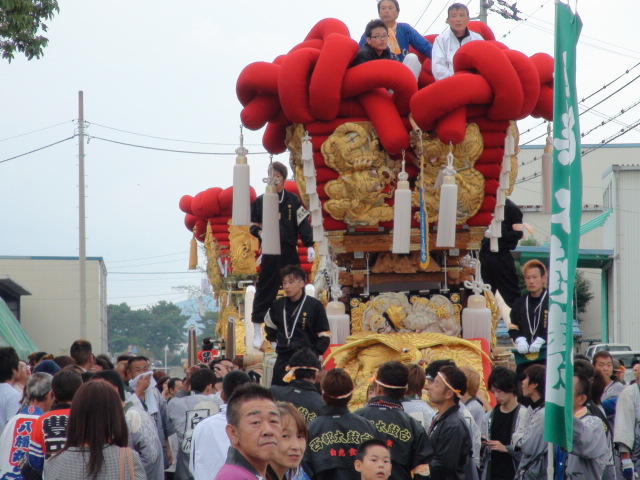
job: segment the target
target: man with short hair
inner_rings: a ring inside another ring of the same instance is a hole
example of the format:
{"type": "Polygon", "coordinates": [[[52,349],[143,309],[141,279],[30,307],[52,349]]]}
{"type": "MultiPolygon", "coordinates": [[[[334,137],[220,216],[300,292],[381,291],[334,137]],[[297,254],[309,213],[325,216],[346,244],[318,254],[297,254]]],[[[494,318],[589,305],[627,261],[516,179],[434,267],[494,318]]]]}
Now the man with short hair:
{"type": "Polygon", "coordinates": [[[408,387],[408,368],[398,361],[390,361],[383,364],[378,368],[374,382],[376,386],[375,394],[364,407],[354,412],[372,423],[378,432],[379,438],[385,441],[387,446],[391,449],[392,471],[392,479],[397,480],[404,480],[424,478],[428,475],[427,464],[427,459],[432,453],[425,430],[420,423],[403,411],[402,400],[408,387]],[[405,431],[405,435],[397,435],[398,431],[405,431]]]}
{"type": "Polygon", "coordinates": [[[397,55],[392,52],[388,45],[389,36],[388,29],[383,21],[378,18],[369,22],[365,29],[365,44],[361,46],[352,63],[353,67],[373,60],[384,59],[400,61],[397,55]]]}
{"type": "Polygon", "coordinates": [[[41,478],[45,460],[61,450],[66,442],[66,429],[72,401],[75,394],[82,384],[82,378],[80,374],[71,370],[61,370],[53,376],[51,386],[55,400],[50,410],[42,415],[34,422],[29,444],[28,460],[22,469],[23,476],[26,480],[41,478]]]}
{"type": "Polygon", "coordinates": [[[179,398],[175,398],[168,404],[167,412],[175,428],[180,446],[178,450],[174,479],[179,480],[186,480],[190,479],[189,466],[189,457],[191,452],[193,432],[198,423],[219,411],[218,405],[213,398],[215,391],[214,387],[216,380],[216,376],[210,369],[199,369],[191,375],[191,395],[179,398]]]}
{"type": "Polygon", "coordinates": [[[164,467],[167,468],[170,464],[167,451],[167,443],[166,439],[175,431],[170,419],[167,414],[167,405],[166,401],[155,386],[157,384],[153,378],[152,372],[148,358],[144,356],[137,356],[128,358],[128,374],[131,379],[129,382],[129,389],[126,396],[127,402],[140,407],[151,415],[155,422],[158,435],[163,448],[164,467]]]}
{"type": "Polygon", "coordinates": [[[25,461],[28,454],[30,437],[33,430],[33,424],[38,417],[50,409],[54,399],[51,389],[52,376],[41,372],[30,376],[26,383],[24,393],[29,403],[8,421],[0,437],[0,478],[18,480],[23,478],[20,471],[21,464],[25,461]]]}
{"type": "MultiPolygon", "coordinates": [[[[539,260],[531,260],[523,264],[522,271],[528,293],[516,299],[513,304],[510,315],[509,335],[516,345],[519,354],[524,355],[531,353],[539,353],[546,343],[547,335],[549,303],[548,292],[546,288],[547,276],[546,268],[539,260]]],[[[516,372],[520,373],[532,363],[545,364],[547,360],[542,358],[534,361],[524,361],[518,365],[516,372]]]]}
{"type": "Polygon", "coordinates": [[[527,417],[522,428],[517,434],[522,435],[521,446],[522,455],[515,478],[519,480],[538,480],[546,475],[547,463],[547,443],[544,439],[544,422],[545,408],[544,403],[546,372],[545,366],[535,364],[528,367],[524,372],[525,377],[522,381],[522,395],[532,402],[528,409],[527,417]]]}
{"type": "Polygon", "coordinates": [[[19,357],[13,347],[0,347],[0,431],[3,429],[9,418],[16,414],[20,408],[21,396],[13,387],[14,379],[18,374],[19,364],[19,357]]]}
{"type": "Polygon", "coordinates": [[[221,398],[223,402],[218,413],[199,422],[193,432],[189,465],[189,469],[195,480],[213,480],[225,462],[230,445],[229,439],[226,433],[227,418],[226,420],[227,402],[236,388],[252,381],[246,372],[235,370],[224,377],[221,398]]]}
{"type": "Polygon", "coordinates": [[[411,364],[407,366],[408,370],[408,386],[404,397],[402,400],[402,404],[404,411],[421,424],[426,431],[429,427],[435,415],[435,411],[422,398],[423,389],[426,381],[425,373],[421,367],[415,364],[411,364]]]}
{"type": "Polygon", "coordinates": [[[566,478],[601,479],[609,459],[610,453],[605,433],[605,428],[602,420],[595,416],[590,414],[586,405],[589,399],[591,387],[591,380],[585,374],[575,374],[573,378],[574,399],[573,404],[573,447],[567,458],[566,467],[566,478]]]}
{"type": "Polygon", "coordinates": [[[461,3],[455,3],[449,6],[446,23],[451,27],[444,32],[436,37],[433,45],[432,56],[432,73],[436,81],[454,75],[453,64],[453,58],[458,49],[463,45],[476,40],[484,40],[481,35],[471,31],[467,27],[470,18],[467,6],[461,3]]]}
{"type": "Polygon", "coordinates": [[[299,266],[289,265],[280,271],[285,297],[274,301],[265,319],[265,329],[268,341],[275,345],[277,356],[273,371],[272,385],[284,385],[283,378],[286,373],[286,368],[293,354],[298,350],[305,347],[311,348],[317,356],[323,355],[329,346],[330,340],[330,328],[325,310],[321,302],[305,293],[306,274],[299,266]]]}
{"type": "Polygon", "coordinates": [[[484,462],[485,476],[486,480],[513,480],[520,461],[520,436],[515,433],[522,427],[527,416],[526,411],[518,402],[518,380],[515,372],[504,367],[496,366],[488,378],[488,388],[493,393],[497,403],[496,407],[485,415],[482,425],[482,431],[488,451],[484,462]]]}
{"type": "Polygon", "coordinates": [[[228,401],[226,414],[227,418],[226,432],[231,444],[225,463],[216,476],[214,480],[263,480],[266,476],[266,470],[269,462],[274,459],[278,452],[278,443],[281,433],[280,414],[273,395],[265,388],[250,382],[237,388],[228,401]]]}
{"type": "MultiPolygon", "coordinates": [[[[284,186],[288,173],[287,168],[283,163],[275,161],[269,167],[269,174],[275,178],[275,185],[279,200],[279,222],[281,255],[262,254],[261,258],[260,271],[253,304],[252,319],[254,333],[253,344],[254,348],[260,348],[263,342],[261,325],[264,321],[265,316],[276,298],[280,284],[280,279],[278,275],[281,269],[288,265],[300,265],[297,247],[299,236],[307,252],[307,258],[309,262],[314,262],[315,256],[312,227],[309,221],[310,212],[306,210],[298,196],[285,190],[284,186]]],[[[263,202],[264,196],[260,194],[251,205],[251,222],[250,233],[261,241],[262,231],[263,202]]]]}
{"type": "Polygon", "coordinates": [[[614,374],[614,360],[610,352],[603,350],[596,353],[593,357],[593,365],[595,369],[596,375],[600,376],[604,383],[604,390],[600,399],[601,404],[604,411],[611,426],[615,429],[615,416],[617,400],[619,396],[625,388],[625,385],[621,383],[614,374]]]}
{"type": "Polygon", "coordinates": [[[220,378],[224,378],[228,371],[227,367],[222,363],[223,359],[222,358],[218,358],[211,361],[209,366],[216,376],[220,378]]]}
{"type": "Polygon", "coordinates": [[[167,387],[169,395],[168,402],[174,397],[182,390],[183,386],[183,380],[177,377],[172,377],[167,383],[167,387]]]}
{"type": "Polygon", "coordinates": [[[464,480],[466,467],[472,454],[472,441],[467,424],[459,409],[459,399],[466,389],[466,377],[457,367],[445,366],[438,371],[434,380],[427,387],[430,401],[436,406],[437,414],[429,429],[429,441],[432,451],[428,459],[431,480],[464,480]]]}
{"type": "Polygon", "coordinates": [[[315,384],[317,374],[321,367],[317,354],[308,348],[302,348],[292,355],[288,365],[289,371],[284,379],[287,385],[272,385],[270,389],[277,401],[282,401],[292,403],[304,417],[307,423],[315,419],[324,405],[321,394],[318,391],[315,384]]]}
{"type": "Polygon", "coordinates": [[[76,364],[86,372],[93,371],[95,364],[95,358],[92,352],[92,346],[89,341],[80,339],[73,342],[70,348],[70,356],[75,360],[76,364]]]}

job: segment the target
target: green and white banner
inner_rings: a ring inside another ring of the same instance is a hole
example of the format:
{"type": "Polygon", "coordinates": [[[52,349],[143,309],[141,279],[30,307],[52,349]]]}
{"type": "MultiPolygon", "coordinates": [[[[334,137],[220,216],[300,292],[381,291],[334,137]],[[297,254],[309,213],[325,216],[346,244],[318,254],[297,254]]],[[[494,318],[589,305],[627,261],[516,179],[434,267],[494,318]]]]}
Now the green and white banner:
{"type": "Polygon", "coordinates": [[[576,48],[582,25],[580,18],[572,12],[569,5],[556,1],[556,21],[554,87],[552,207],[549,277],[549,322],[547,346],[546,398],[544,438],[548,441],[572,450],[573,396],[573,366],[572,362],[573,334],[573,305],[574,285],[579,246],[582,205],[582,179],[580,149],[580,135],[576,86],[576,48]]]}

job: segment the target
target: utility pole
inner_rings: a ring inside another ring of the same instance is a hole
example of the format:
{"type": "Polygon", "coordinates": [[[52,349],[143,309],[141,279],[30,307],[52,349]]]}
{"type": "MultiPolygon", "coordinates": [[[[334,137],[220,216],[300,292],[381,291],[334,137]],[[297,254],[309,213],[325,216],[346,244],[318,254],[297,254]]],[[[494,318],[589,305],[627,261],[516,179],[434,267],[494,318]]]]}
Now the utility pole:
{"type": "Polygon", "coordinates": [[[480,0],[480,8],[479,19],[482,23],[487,24],[488,22],[488,11],[491,6],[492,6],[493,2],[492,0],[480,0]]]}
{"type": "Polygon", "coordinates": [[[83,91],[78,91],[79,111],[79,116],[78,120],[79,130],[79,152],[78,156],[79,164],[79,305],[80,339],[87,339],[87,321],[86,314],[87,310],[86,279],[86,246],[85,223],[85,183],[84,160],[85,155],[84,150],[84,132],[83,91]]]}

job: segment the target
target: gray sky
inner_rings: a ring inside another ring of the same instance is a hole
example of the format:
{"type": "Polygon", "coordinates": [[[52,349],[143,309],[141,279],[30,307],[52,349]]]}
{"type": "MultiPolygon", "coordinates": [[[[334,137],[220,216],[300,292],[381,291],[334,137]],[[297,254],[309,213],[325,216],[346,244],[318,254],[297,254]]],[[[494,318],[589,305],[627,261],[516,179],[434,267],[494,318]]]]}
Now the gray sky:
{"type": "MultiPolygon", "coordinates": [[[[108,268],[108,303],[126,302],[137,309],[161,300],[181,301],[186,295],[171,288],[180,285],[200,285],[201,273],[186,273],[190,237],[177,204],[183,194],[193,195],[209,187],[230,187],[238,135],[240,105],[235,96],[235,82],[241,70],[252,61],[270,61],[303,40],[315,22],[331,16],[345,21],[353,37],[358,39],[368,20],[376,17],[375,0],[296,2],[287,0],[226,2],[195,0],[181,2],[62,0],[60,13],[49,24],[49,44],[42,59],[29,62],[19,56],[10,64],[0,63],[3,97],[0,121],[0,161],[74,135],[78,113],[77,92],[83,90],[89,135],[139,145],[182,150],[230,153],[226,156],[178,154],[121,146],[93,138],[86,146],[87,255],[104,257],[108,268]],[[203,143],[175,142],[125,133],[107,127],[153,136],[203,143]]],[[[0,190],[1,218],[0,255],[78,256],[77,139],[44,150],[0,164],[0,190]]],[[[578,54],[578,90],[584,98],[640,62],[637,0],[618,0],[614,2],[578,2],[584,28],[578,54]]],[[[489,24],[499,40],[529,56],[537,52],[553,53],[553,0],[519,0],[518,7],[527,21],[516,23],[490,13],[489,24]]],[[[415,25],[420,33],[441,33],[449,0],[406,1],[401,1],[400,21],[415,25]]],[[[633,104],[640,96],[640,80],[581,117],[582,131],[587,131],[608,117],[633,104]]],[[[252,184],[260,194],[264,190],[261,181],[268,159],[266,155],[251,156],[252,184]]],[[[601,93],[584,102],[589,107],[640,74],[640,65],[601,93]]],[[[624,127],[614,121],[584,138],[585,143],[599,143],[624,127]]],[[[244,131],[250,152],[262,152],[260,132],[244,131]]],[[[630,125],[640,118],[640,106],[616,119],[630,125]]],[[[637,129],[615,142],[640,142],[637,129]]],[[[522,137],[524,142],[543,133],[543,126],[522,137]]],[[[533,120],[520,122],[521,132],[540,122],[533,120]]],[[[469,3],[472,16],[478,13],[479,0],[469,3]]]]}

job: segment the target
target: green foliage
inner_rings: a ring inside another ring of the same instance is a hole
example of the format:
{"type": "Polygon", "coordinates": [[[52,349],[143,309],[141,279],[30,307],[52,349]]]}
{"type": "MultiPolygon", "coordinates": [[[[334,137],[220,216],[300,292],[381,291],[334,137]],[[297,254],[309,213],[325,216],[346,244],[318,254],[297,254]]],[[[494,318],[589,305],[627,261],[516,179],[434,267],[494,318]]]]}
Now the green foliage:
{"type": "Polygon", "coordinates": [[[582,271],[577,271],[575,281],[575,289],[577,312],[580,313],[585,313],[587,305],[594,297],[589,280],[586,279],[582,271]]]}
{"type": "Polygon", "coordinates": [[[147,309],[133,310],[125,303],[117,305],[108,305],[107,311],[108,321],[108,340],[109,350],[114,354],[126,352],[128,345],[136,346],[140,350],[147,350],[158,359],[164,359],[164,348],[167,344],[171,352],[175,351],[179,344],[186,342],[186,332],[185,323],[189,317],[181,314],[180,308],[171,302],[161,301],[147,309]]]}
{"type": "Polygon", "coordinates": [[[28,60],[39,58],[43,55],[43,49],[48,45],[48,39],[38,34],[40,30],[47,33],[48,27],[43,21],[53,19],[54,13],[59,13],[58,0],[2,0],[0,7],[0,51],[2,51],[2,57],[10,62],[14,57],[15,52],[24,53],[28,60]]]}

